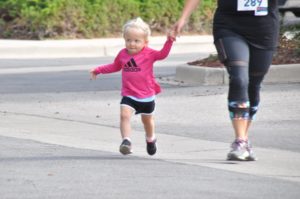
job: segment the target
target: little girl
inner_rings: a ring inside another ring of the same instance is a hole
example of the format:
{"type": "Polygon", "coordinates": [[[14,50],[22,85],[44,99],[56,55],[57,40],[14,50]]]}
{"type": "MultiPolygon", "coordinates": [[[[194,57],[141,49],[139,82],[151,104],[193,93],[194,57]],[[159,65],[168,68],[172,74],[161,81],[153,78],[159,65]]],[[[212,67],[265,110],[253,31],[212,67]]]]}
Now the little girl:
{"type": "Polygon", "coordinates": [[[159,51],[152,49],[148,47],[148,39],[151,33],[149,26],[140,17],[127,22],[123,27],[123,35],[125,42],[125,48],[119,52],[113,63],[96,67],[90,71],[91,77],[94,80],[98,74],[106,74],[116,72],[122,70],[122,87],[121,94],[122,96],[120,112],[120,128],[122,139],[123,139],[119,149],[120,153],[124,155],[132,153],[131,138],[131,127],[130,120],[133,113],[137,114],[141,114],[141,119],[144,126],[146,137],[146,147],[149,155],[155,155],[157,148],[156,143],[156,139],[154,131],[154,121],[153,114],[155,107],[155,98],[156,94],[160,93],[161,89],[159,85],[156,81],[153,72],[153,65],[155,61],[164,59],[168,56],[175,38],[173,35],[169,34],[163,48],[159,51]]]}

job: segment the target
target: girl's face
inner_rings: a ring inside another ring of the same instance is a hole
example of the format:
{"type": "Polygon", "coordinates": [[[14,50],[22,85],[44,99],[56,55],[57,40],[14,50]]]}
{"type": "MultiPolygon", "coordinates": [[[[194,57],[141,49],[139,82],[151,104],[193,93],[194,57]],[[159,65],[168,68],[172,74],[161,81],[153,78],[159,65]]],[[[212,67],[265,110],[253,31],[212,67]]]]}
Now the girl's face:
{"type": "Polygon", "coordinates": [[[148,41],[146,37],[145,32],[137,28],[128,28],[124,35],[125,43],[126,48],[129,54],[136,54],[140,52],[148,43],[148,41]]]}

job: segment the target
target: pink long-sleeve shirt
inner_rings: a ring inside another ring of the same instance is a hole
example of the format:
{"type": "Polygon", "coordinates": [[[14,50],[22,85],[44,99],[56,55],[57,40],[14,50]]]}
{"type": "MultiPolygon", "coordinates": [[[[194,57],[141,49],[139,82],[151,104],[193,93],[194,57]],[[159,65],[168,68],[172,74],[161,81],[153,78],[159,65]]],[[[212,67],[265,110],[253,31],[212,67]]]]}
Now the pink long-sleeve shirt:
{"type": "Polygon", "coordinates": [[[145,98],[153,96],[161,92],[161,86],[156,82],[153,71],[153,65],[155,61],[165,59],[168,55],[171,49],[173,42],[170,38],[165,43],[163,47],[160,51],[155,50],[148,47],[144,47],[139,53],[132,55],[128,54],[126,48],[122,49],[118,54],[113,63],[105,65],[98,66],[94,71],[95,74],[106,74],[116,72],[122,70],[122,85],[121,96],[132,96],[138,98],[145,98]]]}

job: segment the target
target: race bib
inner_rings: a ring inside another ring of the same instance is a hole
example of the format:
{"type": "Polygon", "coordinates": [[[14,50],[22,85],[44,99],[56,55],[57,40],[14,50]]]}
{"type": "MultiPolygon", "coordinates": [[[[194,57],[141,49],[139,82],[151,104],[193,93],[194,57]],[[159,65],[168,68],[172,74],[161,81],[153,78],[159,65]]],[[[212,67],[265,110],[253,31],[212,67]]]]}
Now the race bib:
{"type": "Polygon", "coordinates": [[[240,11],[254,11],[255,16],[264,16],[268,14],[268,0],[238,0],[238,6],[237,10],[240,11]]]}

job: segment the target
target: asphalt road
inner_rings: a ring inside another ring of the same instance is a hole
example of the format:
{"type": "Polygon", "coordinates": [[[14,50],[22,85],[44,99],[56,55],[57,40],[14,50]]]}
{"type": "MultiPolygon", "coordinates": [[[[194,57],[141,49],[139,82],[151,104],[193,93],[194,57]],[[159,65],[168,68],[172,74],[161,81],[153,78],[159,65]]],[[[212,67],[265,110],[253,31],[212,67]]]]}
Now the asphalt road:
{"type": "Polygon", "coordinates": [[[143,198],[172,198],[176,199],[189,198],[199,198],[212,199],[223,198],[228,199],[239,198],[271,198],[275,199],[290,198],[299,198],[299,183],[260,177],[252,175],[242,174],[205,167],[174,163],[148,158],[124,157],[116,153],[111,153],[93,150],[86,150],[41,143],[33,141],[0,136],[0,166],[1,170],[0,177],[0,188],[1,198],[6,199],[19,199],[61,198],[65,199],[108,198],[134,198],[138,199],[143,198]]]}
{"type": "Polygon", "coordinates": [[[120,139],[118,127],[120,92],[120,74],[114,74],[103,76],[91,82],[88,77],[88,69],[101,62],[106,62],[111,58],[38,60],[0,60],[0,192],[1,198],[121,198],[193,198],[216,199],[222,198],[289,199],[299,198],[300,194],[299,151],[300,107],[297,103],[300,99],[300,84],[268,84],[263,86],[261,109],[251,130],[251,138],[259,158],[258,162],[226,162],[225,158],[233,135],[228,116],[226,105],[227,86],[192,86],[180,84],[171,80],[175,73],[176,63],[188,61],[202,55],[191,54],[173,57],[157,65],[156,72],[164,90],[157,98],[156,121],[156,130],[158,137],[158,153],[153,157],[146,156],[143,135],[143,128],[138,117],[134,117],[132,121],[133,128],[134,154],[130,156],[122,156],[117,152],[120,139]]]}
{"type": "MultiPolygon", "coordinates": [[[[102,64],[111,63],[114,58],[112,57],[102,57],[98,58],[70,58],[48,59],[0,59],[0,93],[34,93],[57,92],[82,92],[87,91],[120,90],[120,73],[109,74],[101,76],[97,81],[97,84],[94,84],[89,81],[89,75],[88,71],[94,67],[102,64]]],[[[176,67],[180,64],[201,58],[208,54],[193,53],[195,54],[182,54],[172,55],[162,62],[156,62],[155,72],[157,77],[163,77],[174,76],[176,67]]]]}

